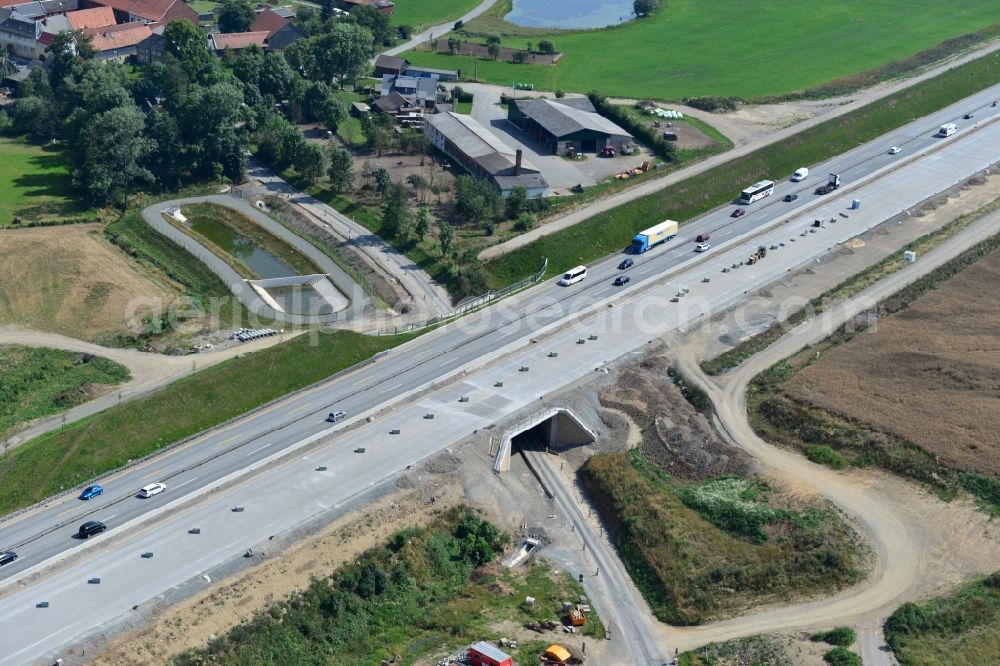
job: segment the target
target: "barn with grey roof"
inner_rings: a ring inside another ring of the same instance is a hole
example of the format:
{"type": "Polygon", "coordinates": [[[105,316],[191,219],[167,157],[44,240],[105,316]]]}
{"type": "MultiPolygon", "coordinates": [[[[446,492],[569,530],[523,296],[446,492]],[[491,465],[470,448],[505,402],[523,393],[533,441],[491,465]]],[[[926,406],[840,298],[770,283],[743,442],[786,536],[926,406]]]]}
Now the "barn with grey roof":
{"type": "Polygon", "coordinates": [[[555,154],[564,154],[572,148],[579,153],[599,153],[608,145],[620,151],[624,146],[634,143],[634,137],[624,129],[599,114],[586,97],[573,97],[554,100],[544,99],[513,100],[508,107],[508,120],[542,143],[555,154]]]}
{"type": "Polygon", "coordinates": [[[523,187],[529,196],[542,196],[549,186],[538,168],[523,159],[521,150],[515,150],[506,145],[502,140],[470,116],[450,111],[426,116],[425,132],[430,142],[442,152],[475,177],[487,179],[506,197],[514,187],[523,187]]]}

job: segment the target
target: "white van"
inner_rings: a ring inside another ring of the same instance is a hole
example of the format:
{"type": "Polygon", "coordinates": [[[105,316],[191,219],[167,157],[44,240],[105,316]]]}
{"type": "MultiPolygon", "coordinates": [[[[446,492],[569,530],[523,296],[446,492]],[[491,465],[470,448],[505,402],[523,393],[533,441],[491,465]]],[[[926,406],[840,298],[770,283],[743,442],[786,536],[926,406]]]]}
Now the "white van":
{"type": "Polygon", "coordinates": [[[799,182],[803,180],[808,177],[809,172],[808,168],[803,167],[795,171],[791,178],[791,182],[799,182]]]}
{"type": "Polygon", "coordinates": [[[567,271],[557,283],[563,286],[568,286],[576,283],[584,279],[587,274],[587,268],[584,266],[578,266],[567,271]]]}
{"type": "Polygon", "coordinates": [[[957,129],[956,125],[953,123],[948,123],[939,127],[938,136],[943,137],[948,137],[956,133],[957,129]]]}

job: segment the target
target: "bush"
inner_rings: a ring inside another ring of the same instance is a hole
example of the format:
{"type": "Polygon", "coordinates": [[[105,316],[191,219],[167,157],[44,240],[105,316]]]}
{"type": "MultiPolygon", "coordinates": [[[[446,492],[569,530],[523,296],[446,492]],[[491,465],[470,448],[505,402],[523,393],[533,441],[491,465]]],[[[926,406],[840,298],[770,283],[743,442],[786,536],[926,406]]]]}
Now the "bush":
{"type": "Polygon", "coordinates": [[[836,647],[824,654],[824,661],[833,666],[863,666],[859,655],[843,647],[836,647]]]}
{"type": "Polygon", "coordinates": [[[684,489],[680,494],[681,501],[689,508],[693,509],[718,527],[730,533],[749,538],[755,541],[763,541],[767,539],[762,527],[782,517],[779,512],[756,500],[766,486],[750,479],[727,477],[684,489]]]}
{"type": "Polygon", "coordinates": [[[700,97],[686,98],[683,100],[685,104],[694,108],[711,112],[718,110],[725,110],[729,111],[736,110],[743,102],[742,98],[734,97],[717,97],[700,97]]]}
{"type": "Polygon", "coordinates": [[[557,89],[555,92],[555,97],[558,98],[563,98],[565,97],[565,93],[562,89],[557,89]]]}
{"type": "Polygon", "coordinates": [[[535,216],[529,213],[522,213],[515,224],[516,231],[525,232],[530,230],[534,227],[535,221],[535,216]]]}
{"type": "Polygon", "coordinates": [[[711,410],[712,404],[706,392],[699,387],[690,384],[682,374],[671,366],[668,370],[668,375],[673,381],[687,401],[700,412],[705,413],[711,410]]]}
{"type": "Polygon", "coordinates": [[[453,28],[455,31],[462,29],[464,26],[464,22],[461,20],[459,20],[454,23],[453,28]]]}
{"type": "Polygon", "coordinates": [[[538,51],[543,54],[547,55],[551,55],[556,53],[555,45],[551,40],[547,39],[543,39],[538,42],[538,51]]]}
{"type": "Polygon", "coordinates": [[[841,470],[845,468],[847,464],[847,460],[842,456],[837,453],[830,447],[826,445],[814,445],[805,446],[805,453],[808,459],[815,463],[825,465],[836,470],[841,470]]]}
{"type": "Polygon", "coordinates": [[[813,634],[809,639],[814,642],[824,642],[835,646],[848,647],[854,643],[857,639],[855,631],[849,627],[838,627],[830,630],[813,634]]]}

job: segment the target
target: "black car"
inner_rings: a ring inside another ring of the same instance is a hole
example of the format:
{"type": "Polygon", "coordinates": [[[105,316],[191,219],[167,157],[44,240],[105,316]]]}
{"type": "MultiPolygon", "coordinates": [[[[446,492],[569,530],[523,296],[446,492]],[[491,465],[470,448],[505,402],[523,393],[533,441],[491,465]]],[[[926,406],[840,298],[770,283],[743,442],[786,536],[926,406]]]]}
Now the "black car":
{"type": "Polygon", "coordinates": [[[616,277],[613,284],[616,286],[621,286],[629,283],[632,279],[627,275],[620,275],[616,277]]]}
{"type": "Polygon", "coordinates": [[[965,119],[971,119],[974,117],[972,112],[968,112],[970,113],[966,113],[963,117],[965,119]]]}
{"type": "Polygon", "coordinates": [[[0,566],[12,563],[19,557],[15,552],[11,550],[0,553],[0,566]]]}
{"type": "Polygon", "coordinates": [[[616,267],[620,270],[624,270],[633,266],[634,262],[631,258],[626,258],[616,267]]]}
{"type": "Polygon", "coordinates": [[[98,534],[106,530],[107,528],[105,524],[99,521],[88,521],[80,526],[78,533],[79,537],[85,539],[96,534],[98,534]]]}
{"type": "Polygon", "coordinates": [[[798,199],[798,195],[796,194],[786,194],[783,201],[790,202],[794,201],[798,199]]]}
{"type": "Polygon", "coordinates": [[[743,216],[745,214],[745,210],[741,209],[737,208],[739,209],[735,209],[731,214],[731,217],[736,218],[743,216]]]}

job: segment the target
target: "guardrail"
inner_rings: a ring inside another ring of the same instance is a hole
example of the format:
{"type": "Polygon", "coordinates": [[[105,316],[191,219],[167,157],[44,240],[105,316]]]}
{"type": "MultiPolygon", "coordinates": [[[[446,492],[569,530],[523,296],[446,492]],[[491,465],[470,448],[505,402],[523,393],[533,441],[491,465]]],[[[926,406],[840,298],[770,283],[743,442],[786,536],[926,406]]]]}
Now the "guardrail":
{"type": "Polygon", "coordinates": [[[495,291],[492,290],[478,297],[471,299],[449,312],[423,321],[399,326],[376,329],[366,332],[367,335],[381,336],[386,335],[394,335],[422,329],[452,321],[491,303],[530,286],[540,281],[547,271],[548,260],[546,257],[540,270],[531,276],[495,291]]]}

